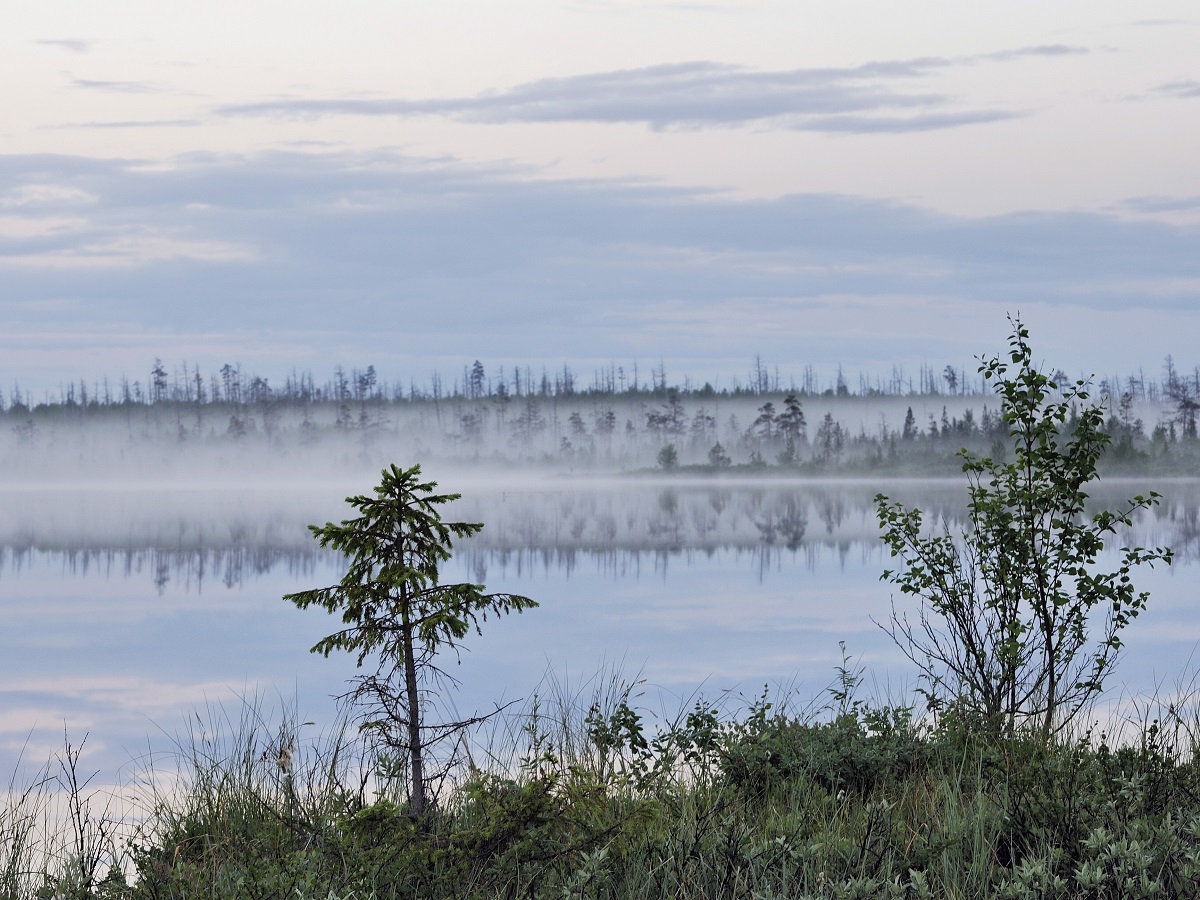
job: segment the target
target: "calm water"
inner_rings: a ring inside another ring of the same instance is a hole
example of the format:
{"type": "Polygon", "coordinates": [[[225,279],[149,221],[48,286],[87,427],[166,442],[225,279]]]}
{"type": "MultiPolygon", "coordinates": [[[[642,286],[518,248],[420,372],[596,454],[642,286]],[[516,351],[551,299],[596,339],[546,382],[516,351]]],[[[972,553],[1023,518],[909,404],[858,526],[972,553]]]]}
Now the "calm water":
{"type": "MultiPolygon", "coordinates": [[[[452,511],[454,517],[487,523],[482,535],[460,545],[444,579],[482,581],[492,590],[525,593],[542,604],[526,614],[488,623],[452,672],[464,683],[456,701],[464,713],[530,694],[548,670],[576,685],[607,666],[647,680],[647,703],[674,707],[698,689],[711,697],[729,689],[753,695],[766,683],[792,686],[805,700],[827,687],[840,660],[839,640],[867,671],[866,692],[901,694],[912,669],[874,621],[887,621],[893,591],[878,579],[886,563],[870,498],[879,490],[953,523],[962,511],[962,487],[956,482],[732,484],[529,481],[506,488],[452,484],[467,495],[452,511]]],[[[327,484],[301,488],[172,490],[121,486],[83,491],[29,487],[0,490],[0,773],[12,772],[19,756],[38,762],[62,742],[64,724],[74,741],[88,734],[88,762],[107,779],[149,747],[163,747],[197,709],[258,695],[270,703],[295,703],[301,720],[333,721],[336,695],[354,671],[351,659],[310,656],[306,649],[337,624],[322,612],[298,610],[280,599],[285,592],[332,583],[341,575],[339,558],[318,548],[304,526],[345,515],[342,498],[362,486],[327,484]]],[[[1200,483],[1160,484],[1168,502],[1125,537],[1142,544],[1175,546],[1179,558],[1172,570],[1143,571],[1138,583],[1152,592],[1152,607],[1127,633],[1128,651],[1112,683],[1130,692],[1172,688],[1200,639],[1195,590],[1200,483]]],[[[1107,504],[1146,488],[1132,483],[1107,486],[1101,497],[1107,504]]]]}

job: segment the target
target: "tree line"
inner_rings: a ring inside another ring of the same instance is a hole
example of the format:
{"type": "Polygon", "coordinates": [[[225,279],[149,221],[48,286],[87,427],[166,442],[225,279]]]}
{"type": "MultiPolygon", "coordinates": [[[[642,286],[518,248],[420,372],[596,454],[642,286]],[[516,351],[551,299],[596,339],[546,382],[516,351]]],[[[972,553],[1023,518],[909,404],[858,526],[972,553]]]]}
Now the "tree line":
{"type": "MultiPolygon", "coordinates": [[[[479,359],[464,365],[460,375],[449,379],[436,370],[426,382],[381,379],[373,363],[361,368],[336,366],[329,378],[319,382],[312,372],[293,370],[281,382],[245,370],[241,363],[224,363],[218,370],[203,373],[199,365],[184,361],[170,368],[157,357],[142,378],[61,381],[56,391],[37,392],[22,388],[18,380],[6,391],[0,387],[0,411],[48,406],[82,407],[162,404],[251,404],[267,402],[386,402],[543,397],[606,396],[665,396],[670,390],[683,397],[784,395],[790,393],[802,397],[986,396],[985,380],[966,367],[921,365],[915,374],[895,365],[887,375],[859,373],[852,383],[840,364],[833,377],[822,380],[812,365],[805,365],[798,380],[794,375],[783,377],[778,366],[771,367],[756,355],[744,381],[735,377],[727,387],[716,388],[711,380],[699,384],[688,375],[671,383],[664,364],[652,367],[648,377],[635,361],[630,367],[614,364],[594,370],[587,384],[567,363],[553,371],[528,365],[488,370],[479,359]]],[[[1107,375],[1095,380],[1096,396],[1126,402],[1172,400],[1194,412],[1200,405],[1200,364],[1186,374],[1167,356],[1158,380],[1142,370],[1125,376],[1107,375]]],[[[1061,384],[1071,380],[1061,369],[1052,374],[1061,384]]]]}
{"type": "MultiPolygon", "coordinates": [[[[329,378],[319,381],[312,372],[293,370],[280,381],[247,371],[242,364],[227,362],[215,371],[203,372],[200,366],[186,361],[170,367],[157,357],[141,377],[82,379],[60,382],[56,390],[35,391],[21,387],[19,380],[6,390],[0,387],[0,411],[45,406],[83,407],[163,404],[233,404],[273,402],[385,402],[542,397],[605,396],[665,396],[670,389],[683,396],[750,396],[792,393],[802,397],[899,396],[978,396],[986,393],[982,380],[966,368],[920,366],[915,378],[901,366],[894,366],[887,376],[859,373],[852,382],[839,364],[833,377],[822,379],[812,365],[805,365],[799,378],[782,376],[778,366],[770,367],[757,355],[744,380],[734,377],[728,386],[716,388],[711,380],[699,383],[689,376],[670,382],[663,362],[646,372],[635,362],[629,366],[613,364],[594,370],[587,382],[567,364],[556,370],[519,365],[488,370],[479,359],[464,365],[460,375],[450,378],[435,370],[426,382],[382,379],[372,363],[361,368],[336,366],[329,378]]],[[[1156,399],[1172,381],[1200,382],[1200,366],[1191,380],[1179,376],[1168,357],[1166,380],[1160,385],[1142,374],[1104,380],[1101,394],[1128,390],[1135,399],[1156,399]]]]}
{"type": "MultiPolygon", "coordinates": [[[[709,383],[672,384],[662,364],[645,373],[613,365],[582,388],[568,366],[535,380],[528,369],[488,372],[479,360],[463,368],[462,377],[445,387],[437,376],[428,387],[402,389],[380,377],[375,367],[335,369],[331,379],[319,383],[311,373],[292,372],[279,387],[230,363],[209,375],[187,363],[172,372],[157,358],[146,381],[65,385],[58,397],[35,404],[19,387],[0,397],[0,412],[17,444],[43,447],[72,438],[73,430],[91,424],[121,425],[132,442],[172,440],[197,445],[219,441],[266,441],[277,447],[313,446],[338,437],[408,449],[430,459],[537,462],[557,467],[758,469],[775,468],[814,472],[858,468],[932,473],[955,470],[954,452],[963,447],[987,453],[1008,434],[992,396],[976,394],[975,382],[948,365],[936,383],[927,371],[910,392],[900,378],[878,386],[861,382],[854,390],[841,375],[820,391],[809,370],[796,386],[756,359],[747,384],[718,390],[709,383]]],[[[1112,439],[1105,461],[1188,471],[1190,457],[1200,456],[1196,419],[1200,404],[1200,366],[1185,374],[1168,356],[1161,378],[1110,376],[1094,380],[1090,389],[1106,411],[1104,429],[1112,439]]],[[[1058,370],[1055,383],[1071,382],[1058,370]]]]}

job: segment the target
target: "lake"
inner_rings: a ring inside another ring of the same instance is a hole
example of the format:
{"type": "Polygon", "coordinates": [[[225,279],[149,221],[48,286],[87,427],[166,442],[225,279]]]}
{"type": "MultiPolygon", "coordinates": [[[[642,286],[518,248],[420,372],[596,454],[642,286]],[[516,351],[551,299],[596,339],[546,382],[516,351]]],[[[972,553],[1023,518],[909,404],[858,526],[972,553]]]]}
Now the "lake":
{"type": "MultiPolygon", "coordinates": [[[[879,490],[955,525],[965,508],[962,481],[814,481],[510,478],[440,475],[441,487],[465,494],[448,515],[486,524],[482,534],[460,544],[442,579],[484,582],[490,590],[528,594],[541,608],[487,624],[451,672],[462,681],[456,707],[465,714],[531,695],[548,672],[578,690],[599,672],[619,669],[627,679],[644,679],[642,705],[673,713],[698,691],[713,699],[727,690],[755,696],[766,683],[804,700],[821,696],[842,660],[839,641],[864,671],[863,696],[905,698],[914,682],[914,669],[875,622],[887,623],[894,590],[879,577],[888,560],[879,538],[872,498],[879,490]]],[[[160,751],[195,717],[221,705],[236,712],[240,697],[259,697],[266,707],[294,706],[297,717],[329,727],[354,662],[349,658],[312,656],[306,650],[337,623],[321,611],[301,611],[280,599],[287,592],[334,583],[341,576],[340,559],[316,545],[305,525],[346,516],[345,495],[368,490],[370,482],[170,486],[115,484],[99,487],[28,485],[0,487],[0,691],[0,773],[41,762],[62,743],[64,726],[75,744],[87,734],[86,766],[105,782],[122,779],[149,750],[160,751]]],[[[1171,545],[1178,555],[1174,567],[1140,571],[1136,582],[1152,593],[1150,609],[1126,631],[1127,652],[1110,683],[1114,696],[1171,691],[1190,671],[1200,629],[1195,590],[1200,531],[1200,481],[1158,483],[1164,505],[1139,519],[1123,538],[1148,546],[1171,545]]],[[[1104,482],[1096,497],[1107,505],[1148,488],[1136,481],[1104,482]]]]}

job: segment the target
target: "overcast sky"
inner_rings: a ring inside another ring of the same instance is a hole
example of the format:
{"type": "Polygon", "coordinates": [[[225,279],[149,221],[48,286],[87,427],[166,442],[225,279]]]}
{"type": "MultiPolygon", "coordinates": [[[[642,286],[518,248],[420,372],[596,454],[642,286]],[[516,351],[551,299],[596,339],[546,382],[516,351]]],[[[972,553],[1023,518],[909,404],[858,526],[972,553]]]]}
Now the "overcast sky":
{"type": "Polygon", "coordinates": [[[824,374],[966,364],[1004,347],[1007,313],[1021,313],[1045,362],[1073,373],[1125,374],[1140,365],[1157,374],[1167,353],[1189,370],[1200,356],[1200,10],[1189,2],[906,2],[800,3],[795,0],[628,0],[417,2],[43,1],[6,10],[0,46],[0,391],[54,388],[65,379],[145,378],[156,357],[213,371],[228,361],[277,381],[295,367],[325,378],[335,366],[375,366],[386,379],[426,381],[434,368],[451,378],[476,357],[488,368],[571,364],[586,383],[595,366],[664,363],[669,380],[745,381],[756,354],[786,375],[812,365],[824,374]]]}

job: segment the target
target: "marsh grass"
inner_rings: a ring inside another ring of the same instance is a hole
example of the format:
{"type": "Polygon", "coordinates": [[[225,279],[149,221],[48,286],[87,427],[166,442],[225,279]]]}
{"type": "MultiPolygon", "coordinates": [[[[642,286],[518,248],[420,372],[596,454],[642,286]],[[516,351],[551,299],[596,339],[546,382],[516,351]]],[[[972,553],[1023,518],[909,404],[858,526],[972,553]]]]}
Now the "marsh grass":
{"type": "Polygon", "coordinates": [[[370,773],[365,769],[361,749],[342,720],[322,733],[313,722],[299,722],[292,704],[270,711],[258,697],[244,698],[233,710],[219,704],[194,713],[168,753],[143,759],[136,794],[142,817],[136,834],[129,842],[129,853],[136,879],[138,896],[293,896],[324,880],[337,880],[336,861],[322,852],[341,815],[364,805],[370,773]]]}
{"type": "Polygon", "coordinates": [[[324,730],[298,722],[292,706],[270,711],[255,697],[229,708],[211,707],[191,717],[171,753],[139,761],[135,811],[118,823],[81,778],[62,829],[46,831],[53,794],[64,794],[63,765],[80,764],[72,747],[22,789],[12,789],[0,817],[0,897],[78,897],[519,898],[910,898],[1159,897],[1200,895],[1200,777],[1196,762],[1200,693],[1191,681],[1155,697],[1127,700],[1125,719],[1048,742],[1024,733],[1003,741],[985,740],[966,717],[921,718],[895,701],[871,703],[857,697],[862,675],[844,660],[829,691],[807,702],[790,690],[684,698],[676,712],[641,708],[654,693],[612,669],[576,684],[549,677],[521,711],[507,710],[460,748],[460,762],[425,818],[413,817],[387,765],[342,722],[324,730]],[[124,865],[130,880],[106,877],[113,864],[124,865]]]}
{"type": "MultiPolygon", "coordinates": [[[[120,813],[117,794],[111,786],[92,785],[97,773],[88,773],[82,759],[87,735],[76,745],[64,731],[63,748],[19,785],[14,772],[0,810],[0,898],[53,897],[108,896],[111,886],[123,887],[124,836],[128,833],[128,823],[120,813]]],[[[22,753],[16,769],[21,770],[22,753]]]]}
{"type": "MultiPolygon", "coordinates": [[[[48,766],[45,766],[25,784],[18,784],[16,772],[10,779],[4,804],[0,809],[0,896],[6,900],[23,896],[29,893],[34,879],[47,869],[47,858],[44,827],[48,808],[48,766]]],[[[18,761],[18,771],[24,756],[23,752],[18,761]]]]}

